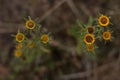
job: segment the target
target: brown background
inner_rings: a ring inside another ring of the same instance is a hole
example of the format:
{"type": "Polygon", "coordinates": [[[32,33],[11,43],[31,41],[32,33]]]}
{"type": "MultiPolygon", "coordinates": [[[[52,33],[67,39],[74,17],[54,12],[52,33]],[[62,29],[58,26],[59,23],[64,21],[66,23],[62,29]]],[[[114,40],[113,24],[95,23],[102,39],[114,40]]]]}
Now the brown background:
{"type": "MultiPolygon", "coordinates": [[[[43,65],[43,72],[41,72],[41,74],[37,74],[37,75],[32,73],[34,76],[33,80],[46,80],[44,74],[45,70],[47,73],[48,80],[78,80],[120,80],[120,53],[119,49],[120,45],[120,36],[119,38],[120,32],[120,1],[118,0],[0,0],[0,54],[2,55],[6,53],[7,57],[0,56],[0,76],[2,76],[2,80],[6,80],[5,77],[11,73],[9,65],[10,61],[9,59],[13,58],[13,56],[11,57],[12,52],[13,54],[14,46],[13,39],[15,38],[11,37],[11,35],[16,33],[18,29],[24,29],[24,17],[30,16],[34,19],[38,17],[39,19],[40,17],[41,25],[49,31],[47,32],[51,32],[53,37],[54,41],[52,42],[53,46],[57,47],[61,51],[60,54],[64,53],[66,53],[61,50],[69,49],[69,53],[68,62],[72,68],[74,70],[69,70],[68,67],[67,63],[65,64],[60,63],[60,66],[59,63],[61,61],[55,61],[57,66],[56,65],[56,69],[55,69],[51,71],[47,70],[43,65]],[[86,24],[89,17],[90,16],[97,18],[98,12],[105,14],[111,17],[111,22],[113,23],[113,27],[112,29],[114,32],[113,36],[115,37],[114,41],[100,47],[100,48],[97,61],[93,61],[89,60],[83,55],[77,55],[75,49],[75,45],[77,44],[76,40],[73,36],[68,33],[68,31],[76,21],[78,19],[82,20],[86,24]],[[60,76],[59,74],[60,72],[64,73],[60,76]],[[68,71],[67,72],[66,74],[64,70],[68,71]],[[101,55],[105,53],[105,56],[101,55]],[[64,67],[65,69],[61,68],[64,67]],[[57,69],[57,72],[55,72],[56,70],[57,69]],[[42,73],[43,76],[41,76],[42,73]],[[55,75],[58,74],[57,76],[55,75]]],[[[27,75],[24,74],[26,73],[21,73],[21,76],[17,74],[17,80],[24,80],[28,79],[29,75],[31,75],[30,73],[26,71],[27,75]]],[[[57,56],[59,57],[58,53],[57,56]]]]}

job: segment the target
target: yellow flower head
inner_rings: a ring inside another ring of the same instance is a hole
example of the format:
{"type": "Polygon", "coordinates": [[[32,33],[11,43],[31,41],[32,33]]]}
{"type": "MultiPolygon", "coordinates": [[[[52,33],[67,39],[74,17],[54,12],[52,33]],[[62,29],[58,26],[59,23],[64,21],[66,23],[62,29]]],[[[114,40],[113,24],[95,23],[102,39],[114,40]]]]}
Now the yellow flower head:
{"type": "Polygon", "coordinates": [[[16,45],[16,49],[21,49],[22,48],[22,44],[20,43],[19,43],[16,45]]]}
{"type": "Polygon", "coordinates": [[[103,15],[98,18],[99,25],[104,26],[104,27],[109,25],[110,22],[109,17],[103,15]]]}
{"type": "Polygon", "coordinates": [[[25,37],[23,33],[17,33],[16,38],[17,43],[18,42],[22,42],[23,41],[25,37]]]}
{"type": "Polygon", "coordinates": [[[87,44],[93,44],[95,41],[94,35],[92,34],[86,34],[84,37],[84,42],[87,44]]]}
{"type": "Polygon", "coordinates": [[[29,42],[28,45],[28,47],[32,49],[33,47],[34,49],[35,44],[33,42],[29,42]]]}
{"type": "Polygon", "coordinates": [[[34,29],[35,27],[35,22],[33,20],[30,20],[26,21],[26,28],[30,29],[34,29]]]}
{"type": "Polygon", "coordinates": [[[22,54],[21,50],[15,50],[14,56],[16,57],[20,57],[22,54]]]}
{"type": "Polygon", "coordinates": [[[88,32],[89,33],[91,34],[94,33],[94,27],[89,27],[87,28],[88,32]]]}
{"type": "Polygon", "coordinates": [[[87,51],[94,51],[94,45],[92,44],[88,45],[87,46],[87,51]]]}
{"type": "Polygon", "coordinates": [[[49,36],[47,34],[43,34],[41,37],[42,42],[46,44],[46,42],[47,44],[49,40],[49,36]]]}
{"type": "Polygon", "coordinates": [[[105,33],[104,31],[102,36],[104,40],[110,40],[111,38],[111,33],[109,31],[105,31],[105,33]]]}

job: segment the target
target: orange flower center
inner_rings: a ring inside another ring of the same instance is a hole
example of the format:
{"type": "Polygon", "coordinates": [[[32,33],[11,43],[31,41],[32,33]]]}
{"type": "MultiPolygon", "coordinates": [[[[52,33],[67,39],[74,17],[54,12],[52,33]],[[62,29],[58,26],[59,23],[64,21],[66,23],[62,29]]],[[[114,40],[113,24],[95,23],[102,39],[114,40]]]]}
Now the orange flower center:
{"type": "Polygon", "coordinates": [[[102,19],[101,17],[101,22],[102,24],[106,24],[107,22],[107,20],[104,16],[102,19]]]}
{"type": "Polygon", "coordinates": [[[31,29],[34,25],[34,23],[33,22],[29,22],[28,25],[31,29]]]}
{"type": "Polygon", "coordinates": [[[47,36],[43,36],[42,39],[44,41],[48,41],[48,37],[47,36]]]}
{"type": "Polygon", "coordinates": [[[88,27],[88,31],[89,33],[93,33],[94,32],[94,28],[92,27],[88,27]]]}
{"type": "Polygon", "coordinates": [[[91,36],[87,36],[86,39],[87,42],[90,43],[94,40],[93,39],[91,36]]]}
{"type": "Polygon", "coordinates": [[[93,47],[95,46],[91,45],[86,46],[88,47],[88,51],[91,51],[95,48],[93,47]]]}
{"type": "Polygon", "coordinates": [[[106,38],[109,38],[109,34],[104,34],[105,39],[106,38]]]}
{"type": "Polygon", "coordinates": [[[23,48],[22,47],[22,45],[21,44],[17,44],[16,48],[19,49],[23,48]]]}
{"type": "Polygon", "coordinates": [[[17,38],[19,39],[17,40],[22,40],[23,39],[23,35],[21,35],[19,34],[17,38]]]}

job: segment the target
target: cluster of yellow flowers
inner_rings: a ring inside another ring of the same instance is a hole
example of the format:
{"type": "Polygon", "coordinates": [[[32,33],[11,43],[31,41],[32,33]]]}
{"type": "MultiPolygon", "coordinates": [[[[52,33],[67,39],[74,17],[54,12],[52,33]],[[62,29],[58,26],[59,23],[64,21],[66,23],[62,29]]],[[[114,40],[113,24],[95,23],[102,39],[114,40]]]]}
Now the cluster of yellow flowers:
{"type": "Polygon", "coordinates": [[[80,44],[81,48],[85,48],[83,50],[87,51],[88,52],[95,52],[95,50],[97,47],[95,43],[97,39],[101,40],[105,40],[105,43],[107,41],[111,41],[113,38],[111,34],[112,34],[112,31],[110,31],[110,27],[109,27],[111,23],[110,20],[110,18],[108,16],[104,15],[100,15],[96,21],[95,23],[95,21],[91,19],[89,20],[89,24],[86,25],[82,23],[78,22],[78,23],[80,27],[81,28],[79,34],[80,32],[80,44]]]}
{"type": "MultiPolygon", "coordinates": [[[[80,44],[77,45],[80,45],[81,49],[81,50],[85,50],[85,51],[94,53],[96,48],[97,48],[96,44],[95,43],[97,39],[101,40],[110,41],[113,39],[112,35],[112,31],[110,31],[110,23],[111,25],[110,18],[108,16],[104,15],[100,15],[96,21],[96,23],[91,17],[87,25],[80,22],[78,22],[78,24],[80,27],[79,35],[79,39],[78,40],[80,44]]],[[[22,54],[24,58],[24,56],[23,51],[25,54],[26,52],[28,56],[29,54],[31,49],[32,49],[31,53],[32,52],[36,53],[37,50],[39,53],[39,48],[38,46],[42,44],[47,44],[50,40],[49,34],[44,34],[39,30],[41,30],[40,26],[41,27],[38,22],[33,20],[29,17],[29,19],[27,19],[25,24],[26,28],[26,32],[22,32],[18,31],[19,32],[15,35],[15,39],[17,43],[16,45],[15,56],[18,57],[22,56],[22,54]],[[34,51],[33,49],[34,47],[34,51]]]]}
{"type": "Polygon", "coordinates": [[[110,31],[109,25],[113,23],[110,22],[110,18],[104,15],[101,15],[98,19],[98,21],[101,28],[102,26],[103,31],[102,32],[102,38],[106,41],[110,41],[114,38],[111,36],[112,32],[113,31],[110,31]],[[103,30],[103,28],[104,28],[104,29],[103,30]]]}
{"type": "Polygon", "coordinates": [[[24,57],[26,53],[28,56],[28,52],[30,56],[30,49],[34,49],[34,53],[36,51],[36,47],[38,47],[37,50],[39,50],[40,46],[40,45],[44,44],[43,45],[48,43],[50,40],[49,34],[45,33],[42,33],[41,30],[40,26],[41,28],[41,26],[38,22],[33,20],[29,17],[30,18],[26,20],[25,25],[26,28],[24,32],[20,32],[19,30],[15,36],[16,48],[14,52],[15,57],[22,57],[20,56],[24,57]],[[29,37],[30,35],[30,39],[29,37]]]}
{"type": "MultiPolygon", "coordinates": [[[[110,24],[110,20],[109,17],[102,15],[101,15],[98,20],[99,21],[99,25],[105,27],[106,27],[110,24]]],[[[111,38],[111,34],[110,30],[107,30],[103,32],[102,35],[103,39],[107,41],[113,39],[111,38]]]]}

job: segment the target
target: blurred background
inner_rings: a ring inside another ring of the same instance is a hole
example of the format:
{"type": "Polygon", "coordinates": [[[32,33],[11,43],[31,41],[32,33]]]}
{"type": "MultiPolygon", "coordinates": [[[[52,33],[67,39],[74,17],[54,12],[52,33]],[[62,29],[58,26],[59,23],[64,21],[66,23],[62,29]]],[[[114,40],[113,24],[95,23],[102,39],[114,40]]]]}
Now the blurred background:
{"type": "Polygon", "coordinates": [[[120,36],[119,38],[120,32],[120,0],[0,0],[0,80],[120,80],[120,36]],[[29,16],[33,19],[38,18],[40,18],[40,22],[43,27],[48,31],[46,32],[51,32],[52,39],[51,44],[51,52],[49,54],[41,55],[43,56],[39,59],[26,66],[22,67],[23,68],[18,71],[14,71],[15,66],[12,64],[14,56],[13,53],[14,53],[15,45],[13,41],[14,39],[11,35],[11,34],[15,34],[19,30],[17,29],[24,30],[25,26],[24,22],[25,24],[24,18],[28,16],[29,16]],[[105,14],[111,17],[111,22],[113,23],[113,27],[112,30],[114,31],[113,36],[116,38],[111,42],[109,42],[105,44],[103,43],[99,43],[99,48],[96,55],[96,59],[91,59],[87,57],[83,54],[80,54],[76,52],[76,47],[77,43],[76,38],[72,35],[70,34],[69,30],[72,26],[76,24],[76,20],[82,20],[86,24],[90,16],[94,17],[92,18],[97,18],[99,12],[103,14],[105,14]],[[46,59],[46,55],[52,58],[48,61],[44,60],[45,57],[46,59]]]}

